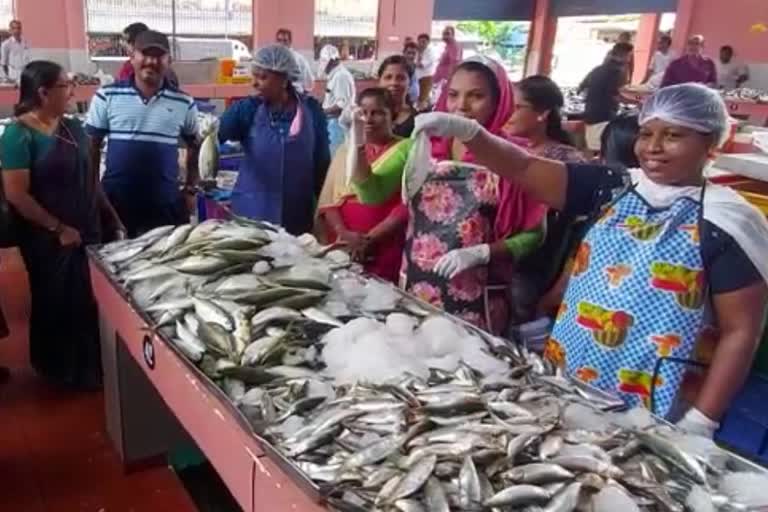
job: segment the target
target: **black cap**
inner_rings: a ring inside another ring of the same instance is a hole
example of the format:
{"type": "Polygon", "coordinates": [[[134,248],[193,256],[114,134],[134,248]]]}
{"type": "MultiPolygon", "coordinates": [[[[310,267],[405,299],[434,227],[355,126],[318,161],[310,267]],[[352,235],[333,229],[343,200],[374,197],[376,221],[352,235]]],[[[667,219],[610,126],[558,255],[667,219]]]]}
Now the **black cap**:
{"type": "Polygon", "coordinates": [[[139,33],[136,37],[134,44],[134,48],[139,51],[143,51],[152,48],[156,48],[162,50],[167,53],[169,53],[170,49],[169,41],[166,35],[156,31],[150,30],[146,30],[146,31],[139,33]]]}

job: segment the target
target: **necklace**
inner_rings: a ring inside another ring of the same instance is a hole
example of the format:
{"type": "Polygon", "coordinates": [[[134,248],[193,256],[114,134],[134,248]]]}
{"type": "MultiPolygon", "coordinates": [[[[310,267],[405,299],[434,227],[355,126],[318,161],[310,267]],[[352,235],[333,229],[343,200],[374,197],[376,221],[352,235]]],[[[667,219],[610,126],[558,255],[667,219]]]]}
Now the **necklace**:
{"type": "MultiPolygon", "coordinates": [[[[75,147],[79,147],[76,141],[74,136],[66,124],[59,121],[57,127],[53,131],[52,136],[62,141],[75,147]],[[58,132],[59,127],[63,128],[66,133],[67,137],[62,136],[58,132]]],[[[39,116],[36,112],[31,112],[30,114],[41,126],[46,128],[46,131],[50,130],[53,126],[54,123],[45,123],[39,116]]]]}

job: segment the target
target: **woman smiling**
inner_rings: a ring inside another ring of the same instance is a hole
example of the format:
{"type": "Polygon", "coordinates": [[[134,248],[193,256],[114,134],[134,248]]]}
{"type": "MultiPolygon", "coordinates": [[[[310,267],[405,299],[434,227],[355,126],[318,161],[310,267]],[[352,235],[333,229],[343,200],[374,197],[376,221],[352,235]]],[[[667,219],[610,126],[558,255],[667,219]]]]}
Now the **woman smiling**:
{"type": "Polygon", "coordinates": [[[623,397],[629,404],[645,404],[658,414],[674,419],[680,407],[679,391],[686,367],[680,361],[692,360],[699,336],[712,324],[719,329],[717,345],[703,385],[680,425],[690,431],[711,437],[727,407],[748,374],[762,325],[767,298],[768,262],[768,224],[762,215],[732,190],[708,183],[702,175],[705,165],[728,131],[727,109],[718,94],[700,85],[688,84],[664,88],[645,101],[639,120],[640,132],[634,147],[641,167],[621,174],[602,166],[567,164],[534,157],[515,145],[486,133],[477,123],[444,114],[430,114],[418,119],[416,131],[459,138],[478,156],[478,160],[552,207],[566,212],[591,216],[594,222],[582,244],[546,354],[570,374],[623,397]]]}

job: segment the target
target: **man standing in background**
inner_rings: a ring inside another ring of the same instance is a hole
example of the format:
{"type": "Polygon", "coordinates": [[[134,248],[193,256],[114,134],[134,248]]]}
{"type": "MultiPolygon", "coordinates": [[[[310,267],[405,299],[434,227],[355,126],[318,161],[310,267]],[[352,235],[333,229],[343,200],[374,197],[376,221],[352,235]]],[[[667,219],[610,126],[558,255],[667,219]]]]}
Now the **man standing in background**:
{"type": "Polygon", "coordinates": [[[136,22],[125,27],[122,33],[122,45],[128,56],[128,59],[124,62],[119,71],[117,76],[117,80],[127,80],[131,78],[134,72],[131,57],[133,53],[135,40],[138,35],[143,32],[149,30],[149,27],[145,24],[140,22],[136,22]]]}
{"type": "Polygon", "coordinates": [[[453,26],[446,26],[443,31],[442,36],[445,47],[435,70],[433,80],[435,85],[442,86],[440,85],[449,81],[456,67],[461,63],[463,57],[463,53],[462,49],[456,40],[455,29],[453,26]]]}
{"type": "Polygon", "coordinates": [[[734,59],[734,52],[733,47],[726,45],[720,48],[718,61],[715,62],[717,73],[717,87],[726,90],[738,89],[749,79],[749,70],[746,65],[734,59]]]}
{"type": "Polygon", "coordinates": [[[663,87],[685,83],[700,83],[712,87],[716,86],[717,82],[717,75],[715,63],[709,58],[703,55],[704,45],[704,37],[700,35],[694,35],[688,41],[686,48],[686,54],[681,57],[674,60],[670,63],[664,75],[661,85],[663,87]]]}
{"type": "Polygon", "coordinates": [[[620,90],[626,83],[627,75],[626,68],[634,47],[629,43],[616,43],[603,63],[592,70],[582,82],[578,89],[579,93],[586,91],[584,118],[586,142],[589,150],[595,152],[599,151],[602,132],[610,121],[618,114],[620,90]]]}
{"type": "Polygon", "coordinates": [[[106,194],[132,237],[159,226],[173,224],[178,225],[188,223],[191,209],[194,208],[198,178],[197,109],[193,98],[170,84],[167,75],[169,60],[169,41],[165,35],[148,29],[136,37],[131,61],[134,67],[134,74],[129,80],[102,87],[93,96],[86,122],[86,129],[91,138],[91,158],[96,169],[101,159],[101,149],[104,138],[109,137],[106,167],[102,182],[106,194]],[[185,187],[180,191],[179,176],[178,147],[180,137],[187,145],[187,170],[185,187]]]}
{"type": "Polygon", "coordinates": [[[18,82],[25,65],[30,62],[29,47],[26,41],[22,37],[22,23],[18,20],[13,20],[9,23],[10,37],[1,44],[0,49],[0,64],[6,77],[18,82]]]}
{"type": "Polygon", "coordinates": [[[415,109],[419,102],[419,84],[416,75],[417,64],[419,52],[418,45],[412,41],[404,44],[403,54],[409,66],[409,77],[408,100],[415,109]]]}
{"type": "Polygon", "coordinates": [[[331,156],[335,154],[336,149],[343,143],[345,135],[344,130],[339,122],[339,118],[346,107],[355,104],[356,88],[354,78],[348,69],[343,65],[338,49],[332,45],[326,45],[320,51],[320,62],[323,67],[327,81],[325,94],[322,106],[328,120],[328,126],[331,156]]]}
{"type": "Polygon", "coordinates": [[[293,83],[295,89],[300,93],[304,92],[308,94],[312,93],[314,86],[314,76],[310,65],[304,56],[292,48],[292,33],[289,29],[279,28],[276,34],[276,42],[281,45],[291,50],[300,72],[300,79],[293,83]]]}
{"type": "Polygon", "coordinates": [[[665,72],[670,63],[674,60],[675,54],[671,49],[672,38],[666,34],[662,34],[658,40],[657,49],[652,58],[650,64],[643,82],[654,88],[658,88],[662,81],[665,72]]]}
{"type": "Polygon", "coordinates": [[[417,39],[418,49],[418,54],[416,62],[414,79],[418,83],[419,89],[419,95],[418,102],[416,106],[418,110],[425,110],[429,107],[429,103],[433,82],[433,76],[435,72],[436,64],[436,58],[430,44],[431,38],[429,34],[424,33],[419,35],[417,39]]]}

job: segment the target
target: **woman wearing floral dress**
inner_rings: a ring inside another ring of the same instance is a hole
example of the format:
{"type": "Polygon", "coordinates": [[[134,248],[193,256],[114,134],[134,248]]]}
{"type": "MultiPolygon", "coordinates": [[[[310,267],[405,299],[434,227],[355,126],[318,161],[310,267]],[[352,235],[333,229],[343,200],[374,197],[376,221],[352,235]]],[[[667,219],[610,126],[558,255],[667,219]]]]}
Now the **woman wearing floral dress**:
{"type": "MultiPolygon", "coordinates": [[[[422,184],[409,195],[409,222],[400,283],[406,290],[428,302],[473,324],[499,332],[506,326],[506,294],[504,290],[496,299],[488,289],[489,264],[507,264],[520,259],[537,247],[543,237],[543,219],[547,209],[530,199],[516,186],[473,164],[476,157],[459,142],[451,138],[437,138],[431,140],[431,154],[436,163],[428,170],[422,169],[426,175],[422,184]]],[[[472,59],[462,63],[453,74],[445,93],[437,103],[437,110],[454,113],[476,120],[493,133],[500,135],[512,112],[513,102],[512,87],[502,67],[493,61],[472,59]]],[[[394,190],[400,186],[402,172],[388,175],[353,174],[360,202],[374,203],[381,190],[394,190]]]]}

